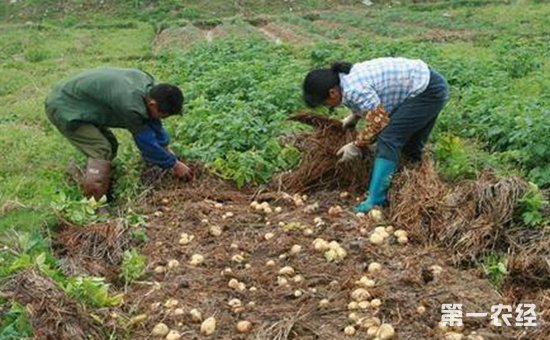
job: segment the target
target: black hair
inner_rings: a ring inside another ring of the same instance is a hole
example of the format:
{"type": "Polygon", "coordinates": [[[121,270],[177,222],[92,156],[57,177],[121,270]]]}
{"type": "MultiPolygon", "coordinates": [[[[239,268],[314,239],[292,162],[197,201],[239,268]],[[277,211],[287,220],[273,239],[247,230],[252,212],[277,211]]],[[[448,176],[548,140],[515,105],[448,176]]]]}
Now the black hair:
{"type": "Polygon", "coordinates": [[[303,96],[304,100],[309,107],[316,107],[320,105],[325,101],[329,94],[330,89],[340,85],[339,73],[349,74],[350,71],[353,65],[347,62],[336,62],[329,68],[323,68],[312,70],[306,76],[303,85],[303,96]]]}
{"type": "Polygon", "coordinates": [[[184,100],[183,94],[179,87],[171,84],[161,83],[155,85],[150,89],[148,94],[149,98],[155,100],[157,103],[159,110],[163,113],[167,115],[181,114],[182,109],[184,100]]]}

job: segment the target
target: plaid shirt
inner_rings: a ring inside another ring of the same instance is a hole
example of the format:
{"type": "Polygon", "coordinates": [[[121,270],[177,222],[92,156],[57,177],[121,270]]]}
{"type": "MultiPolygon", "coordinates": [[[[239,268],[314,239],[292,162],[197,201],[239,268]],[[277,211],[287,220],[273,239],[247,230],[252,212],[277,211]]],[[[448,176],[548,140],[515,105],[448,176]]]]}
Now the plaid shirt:
{"type": "Polygon", "coordinates": [[[340,73],[340,84],[343,93],[342,101],[345,106],[351,109],[354,114],[362,116],[367,112],[376,110],[381,105],[390,115],[402,103],[408,98],[420,94],[427,88],[430,78],[430,70],[424,61],[401,58],[379,58],[360,63],[354,64],[349,74],[340,73]]]}

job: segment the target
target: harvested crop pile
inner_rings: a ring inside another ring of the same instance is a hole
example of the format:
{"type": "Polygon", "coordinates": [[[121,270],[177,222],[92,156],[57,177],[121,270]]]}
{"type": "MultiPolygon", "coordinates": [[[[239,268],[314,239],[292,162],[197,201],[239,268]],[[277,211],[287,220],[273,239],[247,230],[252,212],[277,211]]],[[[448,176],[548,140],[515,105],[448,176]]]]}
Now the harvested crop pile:
{"type": "Polygon", "coordinates": [[[356,135],[355,131],[345,131],[339,120],[319,115],[305,113],[293,116],[290,119],[313,127],[313,132],[302,137],[302,156],[301,161],[297,168],[290,172],[284,174],[277,178],[276,183],[281,189],[293,193],[324,189],[343,189],[349,191],[363,190],[369,178],[371,160],[357,160],[345,163],[338,163],[339,157],[335,154],[345,144],[354,140],[356,135]]]}
{"type": "Polygon", "coordinates": [[[56,237],[54,246],[58,255],[66,258],[62,265],[64,272],[69,275],[75,275],[90,274],[98,276],[103,276],[112,279],[117,276],[118,268],[122,261],[124,251],[132,247],[134,241],[132,240],[130,228],[124,220],[113,220],[107,223],[95,224],[84,227],[66,226],[62,226],[61,230],[56,237]]]}
{"type": "Polygon", "coordinates": [[[26,270],[18,273],[10,279],[3,288],[9,297],[14,299],[25,307],[34,330],[34,335],[36,339],[46,339],[50,340],[65,339],[103,339],[105,335],[101,331],[99,326],[94,323],[88,312],[75,302],[67,298],[63,291],[49,278],[42,276],[33,270],[26,270]]]}
{"type": "Polygon", "coordinates": [[[453,185],[443,183],[438,177],[432,161],[425,161],[421,166],[403,170],[394,180],[390,194],[390,214],[395,225],[406,229],[417,239],[426,242],[437,242],[446,246],[454,252],[454,262],[473,261],[487,251],[506,243],[505,232],[512,219],[514,210],[528,186],[525,181],[517,177],[498,177],[489,172],[484,173],[477,180],[466,181],[453,185]]]}
{"type": "Polygon", "coordinates": [[[512,232],[507,235],[508,241],[512,247],[512,252],[508,261],[508,284],[523,285],[528,286],[533,288],[538,287],[550,289],[550,228],[544,229],[537,229],[517,230],[512,232]]]}

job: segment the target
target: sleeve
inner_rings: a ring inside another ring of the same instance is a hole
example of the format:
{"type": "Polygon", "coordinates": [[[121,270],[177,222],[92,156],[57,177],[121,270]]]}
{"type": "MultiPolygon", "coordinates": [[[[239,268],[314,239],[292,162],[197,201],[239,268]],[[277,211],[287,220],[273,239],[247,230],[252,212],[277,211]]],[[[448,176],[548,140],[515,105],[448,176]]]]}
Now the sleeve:
{"type": "Polygon", "coordinates": [[[134,140],[144,159],[162,168],[173,168],[177,160],[175,155],[166,150],[163,145],[161,145],[162,140],[158,140],[157,134],[152,126],[148,124],[140,132],[133,135],[134,140]]]}
{"type": "Polygon", "coordinates": [[[163,125],[160,119],[152,119],[148,124],[155,133],[158,142],[160,146],[165,147],[169,145],[170,143],[170,139],[169,135],[163,125]]]}
{"type": "Polygon", "coordinates": [[[371,110],[365,113],[366,119],[366,124],[364,130],[360,131],[357,136],[355,143],[358,147],[362,148],[366,147],[371,144],[376,136],[389,124],[390,120],[389,115],[380,104],[375,110],[371,110]]]}
{"type": "Polygon", "coordinates": [[[375,91],[371,90],[361,91],[353,90],[346,93],[346,102],[350,104],[350,108],[353,114],[364,117],[366,112],[373,111],[381,105],[381,101],[378,95],[375,91]]]}

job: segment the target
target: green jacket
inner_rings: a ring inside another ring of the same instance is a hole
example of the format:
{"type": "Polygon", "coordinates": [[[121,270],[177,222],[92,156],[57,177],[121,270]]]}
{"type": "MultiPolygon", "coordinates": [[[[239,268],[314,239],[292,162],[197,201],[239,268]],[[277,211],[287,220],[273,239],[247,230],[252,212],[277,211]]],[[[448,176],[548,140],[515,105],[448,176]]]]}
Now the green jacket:
{"type": "Polygon", "coordinates": [[[145,99],[148,91],[154,84],[154,78],[148,73],[135,69],[110,68],[106,67],[86,71],[67,79],[63,80],[54,86],[46,101],[47,105],[52,108],[56,119],[63,129],[74,130],[82,123],[87,123],[102,127],[125,128],[135,134],[144,129],[147,120],[149,120],[145,99]]]}

